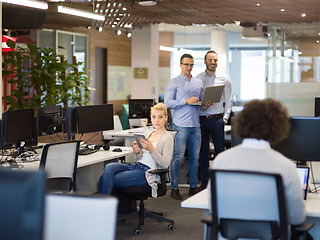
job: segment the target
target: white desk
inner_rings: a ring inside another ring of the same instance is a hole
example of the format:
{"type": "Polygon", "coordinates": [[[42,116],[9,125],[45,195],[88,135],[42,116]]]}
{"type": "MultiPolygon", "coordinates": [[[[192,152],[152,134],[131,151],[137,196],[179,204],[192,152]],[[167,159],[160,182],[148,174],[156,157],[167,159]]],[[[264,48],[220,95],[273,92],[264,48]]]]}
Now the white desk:
{"type": "MultiPolygon", "coordinates": [[[[320,194],[310,193],[308,193],[307,198],[307,200],[305,200],[305,204],[307,219],[307,221],[314,222],[315,226],[310,230],[310,234],[312,235],[314,239],[320,239],[320,194]]],[[[209,210],[209,202],[208,193],[209,193],[208,189],[206,189],[196,194],[181,202],[181,207],[190,208],[209,210]]]]}
{"type": "MultiPolygon", "coordinates": [[[[99,179],[103,172],[106,162],[114,160],[123,157],[128,156],[133,154],[132,147],[121,147],[111,146],[109,151],[99,150],[98,152],[87,155],[79,155],[77,169],[77,176],[76,181],[77,187],[77,191],[82,193],[89,194],[96,193],[98,189],[97,183],[99,179]],[[111,151],[115,148],[120,148],[124,151],[120,152],[115,152],[111,151]]],[[[31,162],[19,163],[23,168],[21,169],[30,170],[35,170],[39,169],[40,160],[31,162]]]]}

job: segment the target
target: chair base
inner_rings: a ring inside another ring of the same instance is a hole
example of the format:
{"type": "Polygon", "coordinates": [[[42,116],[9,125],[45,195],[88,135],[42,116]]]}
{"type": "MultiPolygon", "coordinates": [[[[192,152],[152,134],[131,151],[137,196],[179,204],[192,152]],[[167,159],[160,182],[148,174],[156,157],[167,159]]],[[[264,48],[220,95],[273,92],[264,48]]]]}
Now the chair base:
{"type": "Polygon", "coordinates": [[[141,232],[141,228],[143,224],[144,226],[144,221],[146,217],[149,218],[153,219],[158,221],[165,222],[169,223],[168,228],[168,230],[172,230],[174,227],[174,221],[170,219],[163,217],[163,215],[162,213],[150,212],[145,209],[143,200],[140,200],[139,206],[139,210],[138,208],[137,211],[118,217],[118,221],[122,221],[133,218],[138,217],[139,221],[138,220],[138,225],[137,229],[134,230],[134,234],[138,236],[141,232]]]}

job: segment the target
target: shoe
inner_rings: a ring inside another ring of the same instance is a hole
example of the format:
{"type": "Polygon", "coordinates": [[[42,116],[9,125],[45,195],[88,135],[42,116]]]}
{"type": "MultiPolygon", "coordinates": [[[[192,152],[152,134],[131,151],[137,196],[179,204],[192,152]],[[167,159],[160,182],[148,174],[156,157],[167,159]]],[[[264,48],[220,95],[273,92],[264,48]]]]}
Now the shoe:
{"type": "Polygon", "coordinates": [[[179,192],[179,189],[172,189],[171,192],[171,198],[178,200],[182,200],[182,198],[179,192]]]}
{"type": "Polygon", "coordinates": [[[201,190],[197,187],[193,188],[190,188],[189,190],[189,194],[190,196],[194,195],[200,191],[201,190]]]}
{"type": "Polygon", "coordinates": [[[207,188],[207,184],[205,184],[201,183],[199,187],[200,192],[201,191],[207,188]]]}

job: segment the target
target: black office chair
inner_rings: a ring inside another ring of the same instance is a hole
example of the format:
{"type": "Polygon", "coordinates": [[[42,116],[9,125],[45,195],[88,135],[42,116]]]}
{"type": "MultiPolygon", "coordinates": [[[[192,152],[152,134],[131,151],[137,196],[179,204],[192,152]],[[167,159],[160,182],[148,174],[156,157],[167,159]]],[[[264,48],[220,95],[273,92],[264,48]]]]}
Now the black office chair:
{"type": "Polygon", "coordinates": [[[47,191],[52,192],[68,192],[76,190],[76,172],[77,166],[80,141],[70,141],[68,142],[63,142],[47,144],[43,147],[40,164],[39,168],[45,171],[47,175],[47,191]]]}
{"type": "MultiPolygon", "coordinates": [[[[273,239],[288,240],[290,235],[289,232],[285,196],[283,186],[282,177],[278,174],[272,174],[255,172],[220,170],[211,170],[211,205],[212,213],[208,219],[202,221],[207,225],[206,239],[218,239],[220,233],[225,239],[235,240],[239,238],[264,239],[273,239]]],[[[313,227],[314,223],[304,223],[297,226],[292,226],[294,239],[301,240],[306,239],[307,231],[313,227]]]]}
{"type": "MultiPolygon", "coordinates": [[[[112,195],[117,196],[120,200],[120,205],[122,204],[120,199],[125,199],[134,200],[134,204],[138,199],[139,203],[139,208],[134,211],[122,216],[118,217],[118,221],[121,221],[132,218],[137,217],[139,218],[138,227],[134,230],[134,234],[138,236],[141,232],[141,227],[144,223],[145,217],[148,217],[156,220],[165,222],[169,223],[168,230],[172,230],[174,227],[174,221],[170,219],[161,216],[164,214],[160,213],[150,212],[146,210],[144,204],[144,200],[146,200],[150,197],[152,197],[151,192],[151,187],[148,185],[144,186],[136,186],[118,189],[114,189],[112,195]]],[[[157,193],[158,197],[164,196],[167,192],[167,188],[166,184],[169,180],[168,169],[156,169],[149,172],[153,174],[159,174],[161,181],[158,185],[158,189],[157,193]]]]}

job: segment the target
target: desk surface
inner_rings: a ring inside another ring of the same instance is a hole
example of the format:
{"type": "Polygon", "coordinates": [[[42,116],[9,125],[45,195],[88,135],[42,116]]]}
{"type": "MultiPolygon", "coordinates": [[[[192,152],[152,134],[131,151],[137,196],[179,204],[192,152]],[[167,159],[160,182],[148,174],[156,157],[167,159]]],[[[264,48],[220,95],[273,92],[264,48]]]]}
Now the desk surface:
{"type": "MultiPolygon", "coordinates": [[[[200,192],[181,202],[181,207],[190,208],[204,209],[208,211],[209,207],[208,189],[206,189],[200,192]]],[[[306,213],[308,217],[320,217],[320,194],[312,193],[308,193],[307,197],[307,201],[306,199],[305,202],[306,213]]]]}
{"type": "MultiPolygon", "coordinates": [[[[106,161],[129,155],[133,153],[132,148],[130,147],[120,147],[112,146],[111,145],[110,150],[106,151],[104,150],[100,150],[97,152],[91,154],[85,155],[79,155],[77,168],[78,167],[79,168],[83,167],[97,163],[106,161]],[[121,148],[123,152],[115,152],[111,151],[115,148],[121,148]]],[[[23,166],[23,169],[34,170],[38,169],[39,167],[40,161],[34,161],[32,162],[18,163],[23,166]]]]}

